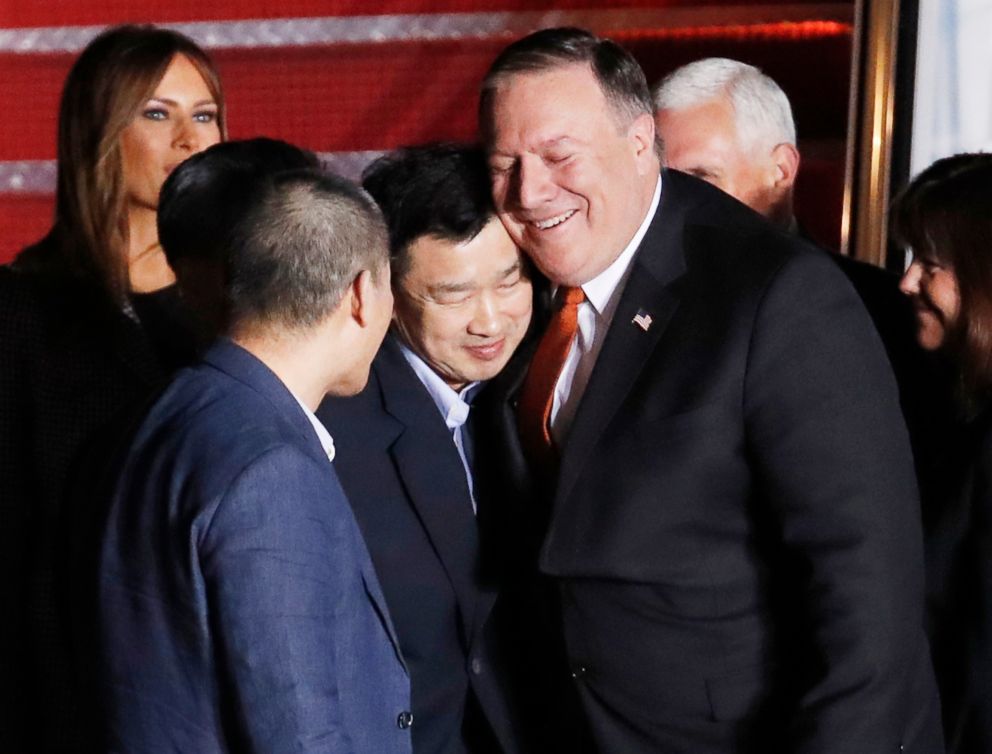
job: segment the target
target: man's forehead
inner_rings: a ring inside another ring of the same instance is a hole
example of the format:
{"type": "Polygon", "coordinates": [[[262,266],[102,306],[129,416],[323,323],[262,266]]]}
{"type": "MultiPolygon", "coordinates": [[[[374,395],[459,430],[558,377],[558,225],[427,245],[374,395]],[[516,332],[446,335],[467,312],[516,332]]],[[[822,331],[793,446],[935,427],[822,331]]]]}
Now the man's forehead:
{"type": "Polygon", "coordinates": [[[589,88],[571,75],[559,76],[556,69],[545,74],[545,80],[536,85],[523,84],[514,91],[509,91],[494,103],[490,111],[487,133],[487,148],[490,154],[548,149],[573,141],[585,141],[597,127],[602,128],[601,118],[609,118],[606,101],[593,79],[589,88]]]}
{"type": "Polygon", "coordinates": [[[479,267],[504,269],[513,266],[519,259],[521,254],[497,217],[493,215],[474,237],[460,241],[428,233],[417,237],[408,247],[408,254],[415,265],[422,266],[426,273],[429,269],[431,277],[468,278],[479,267]]]}
{"type": "Polygon", "coordinates": [[[573,103],[583,104],[587,102],[591,105],[605,98],[593,71],[586,63],[571,63],[535,71],[514,72],[501,77],[494,83],[490,96],[490,116],[493,109],[498,110],[508,105],[517,106],[522,104],[535,105],[545,102],[562,100],[573,103]]]}

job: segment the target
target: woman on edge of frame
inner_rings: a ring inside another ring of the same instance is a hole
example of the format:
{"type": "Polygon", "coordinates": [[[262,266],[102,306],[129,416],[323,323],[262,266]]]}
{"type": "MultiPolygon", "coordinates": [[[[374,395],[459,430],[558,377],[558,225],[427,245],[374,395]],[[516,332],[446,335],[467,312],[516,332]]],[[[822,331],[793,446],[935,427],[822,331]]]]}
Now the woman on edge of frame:
{"type": "Polygon", "coordinates": [[[943,360],[954,378],[959,427],[952,442],[947,444],[935,473],[921,481],[926,552],[928,629],[941,698],[948,754],[986,754],[992,750],[992,154],[961,154],[939,160],[918,175],[894,202],[892,214],[893,236],[911,250],[914,257],[899,286],[915,306],[918,344],[943,360]]]}
{"type": "Polygon", "coordinates": [[[0,751],[83,752],[84,702],[75,687],[64,572],[69,528],[73,525],[73,479],[110,427],[197,352],[196,326],[176,292],[175,279],[158,242],[156,219],[158,192],[168,174],[186,158],[226,138],[224,99],[217,71],[206,53],[192,40],[174,31],[148,26],[109,27],[88,44],[71,67],[62,94],[58,123],[58,168],[54,224],[43,240],[23,250],[11,265],[0,269],[0,601],[6,616],[0,626],[0,751]]]}

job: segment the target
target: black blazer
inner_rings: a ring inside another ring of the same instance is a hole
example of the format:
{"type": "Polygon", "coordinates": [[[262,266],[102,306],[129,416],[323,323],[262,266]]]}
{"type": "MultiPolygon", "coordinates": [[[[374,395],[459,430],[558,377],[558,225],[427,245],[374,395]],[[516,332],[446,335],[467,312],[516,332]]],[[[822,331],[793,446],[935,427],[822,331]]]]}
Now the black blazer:
{"type": "MultiPolygon", "coordinates": [[[[81,715],[70,672],[71,662],[65,603],[59,569],[65,558],[67,529],[74,513],[67,508],[81,451],[94,448],[103,441],[103,434],[130,406],[141,403],[167,375],[170,367],[160,357],[142,325],[113,304],[92,284],[64,273],[43,245],[20,257],[15,267],[0,267],[0,565],[0,604],[5,606],[0,636],[0,751],[80,751],[81,715]]],[[[174,336],[181,343],[180,322],[176,320],[174,336]]],[[[188,359],[195,353],[190,331],[188,359]]]]}
{"type": "Polygon", "coordinates": [[[983,754],[992,750],[992,583],[992,409],[988,408],[964,427],[955,441],[946,445],[940,476],[931,480],[932,486],[925,491],[932,517],[926,532],[928,616],[933,655],[940,690],[948,753],[954,754],[983,754]]]}
{"type": "MultiPolygon", "coordinates": [[[[665,170],[661,203],[642,244],[565,445],[539,566],[559,583],[565,646],[595,745],[602,752],[846,752],[844,754],[941,751],[937,701],[922,624],[923,575],[920,519],[911,458],[894,382],[879,339],[852,288],[826,254],[777,232],[743,205],[695,178],[665,170]],[[638,313],[652,317],[646,330],[631,321],[638,313]]],[[[524,491],[538,489],[518,462],[503,475],[524,491]]],[[[510,465],[523,456],[512,446],[503,456],[510,465]]]]}
{"type": "Polygon", "coordinates": [[[916,339],[916,320],[911,301],[899,289],[899,276],[887,270],[832,252],[830,257],[844,273],[860,297],[880,336],[894,373],[899,390],[901,408],[907,425],[921,486],[952,434],[955,414],[951,384],[932,355],[921,349],[916,339]]]}
{"type": "Polygon", "coordinates": [[[326,398],[316,413],[336,439],[335,466],[357,518],[375,565],[411,676],[414,752],[434,753],[496,750],[492,733],[506,752],[524,751],[524,732],[518,728],[518,716],[513,709],[491,615],[497,589],[480,562],[479,534],[462,465],[450,433],[433,400],[407,362],[392,335],[387,337],[373,364],[368,385],[361,394],[351,399],[326,398]]]}

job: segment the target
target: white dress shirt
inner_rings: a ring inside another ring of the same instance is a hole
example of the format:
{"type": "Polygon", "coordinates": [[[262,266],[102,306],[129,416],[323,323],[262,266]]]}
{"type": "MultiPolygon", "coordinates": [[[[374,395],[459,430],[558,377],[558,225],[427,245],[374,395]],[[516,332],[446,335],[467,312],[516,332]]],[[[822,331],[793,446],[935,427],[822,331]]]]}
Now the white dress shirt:
{"type": "Polygon", "coordinates": [[[452,434],[452,439],[464,469],[473,512],[477,511],[474,496],[474,483],[469,458],[471,454],[467,446],[470,440],[464,425],[468,418],[471,406],[470,402],[480,382],[471,382],[457,392],[452,388],[422,359],[403,343],[399,342],[401,351],[421,382],[427,390],[452,434]]]}
{"type": "Polygon", "coordinates": [[[293,396],[304,412],[316,433],[321,446],[329,461],[333,462],[335,455],[335,448],[332,436],[323,424],[300,398],[290,391],[293,396]]]}
{"type": "Polygon", "coordinates": [[[651,203],[641,224],[628,244],[612,264],[599,275],[581,286],[586,299],[579,307],[577,315],[577,332],[555,387],[550,420],[551,432],[557,446],[563,447],[619,302],[622,291],[629,275],[631,262],[652,221],[660,201],[661,191],[661,179],[659,175],[651,203]]]}

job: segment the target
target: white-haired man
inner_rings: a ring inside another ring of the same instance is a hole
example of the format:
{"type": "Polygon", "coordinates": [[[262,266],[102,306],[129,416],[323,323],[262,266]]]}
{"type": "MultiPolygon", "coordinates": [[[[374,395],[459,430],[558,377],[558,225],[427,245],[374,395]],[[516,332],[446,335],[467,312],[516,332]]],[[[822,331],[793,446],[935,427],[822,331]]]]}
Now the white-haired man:
{"type": "Polygon", "coordinates": [[[699,177],[722,189],[785,229],[794,229],[793,190],[800,160],[796,144],[796,130],[789,100],[778,84],[754,66],[726,58],[706,58],[681,67],[664,78],[653,92],[658,131],[665,148],[665,162],[667,166],[699,177]]]}
{"type": "MultiPolygon", "coordinates": [[[[664,148],[664,165],[708,181],[761,214],[778,227],[792,234],[802,234],[793,212],[793,192],[801,158],[796,145],[796,129],[788,96],[774,80],[752,65],[725,58],[705,58],[676,69],[654,87],[655,122],[664,148]]],[[[840,254],[830,254],[860,296],[882,340],[899,385],[901,404],[910,432],[918,470],[926,470],[926,458],[940,447],[946,421],[943,401],[933,399],[946,393],[943,383],[915,342],[913,310],[899,296],[897,275],[840,254]]]]}

